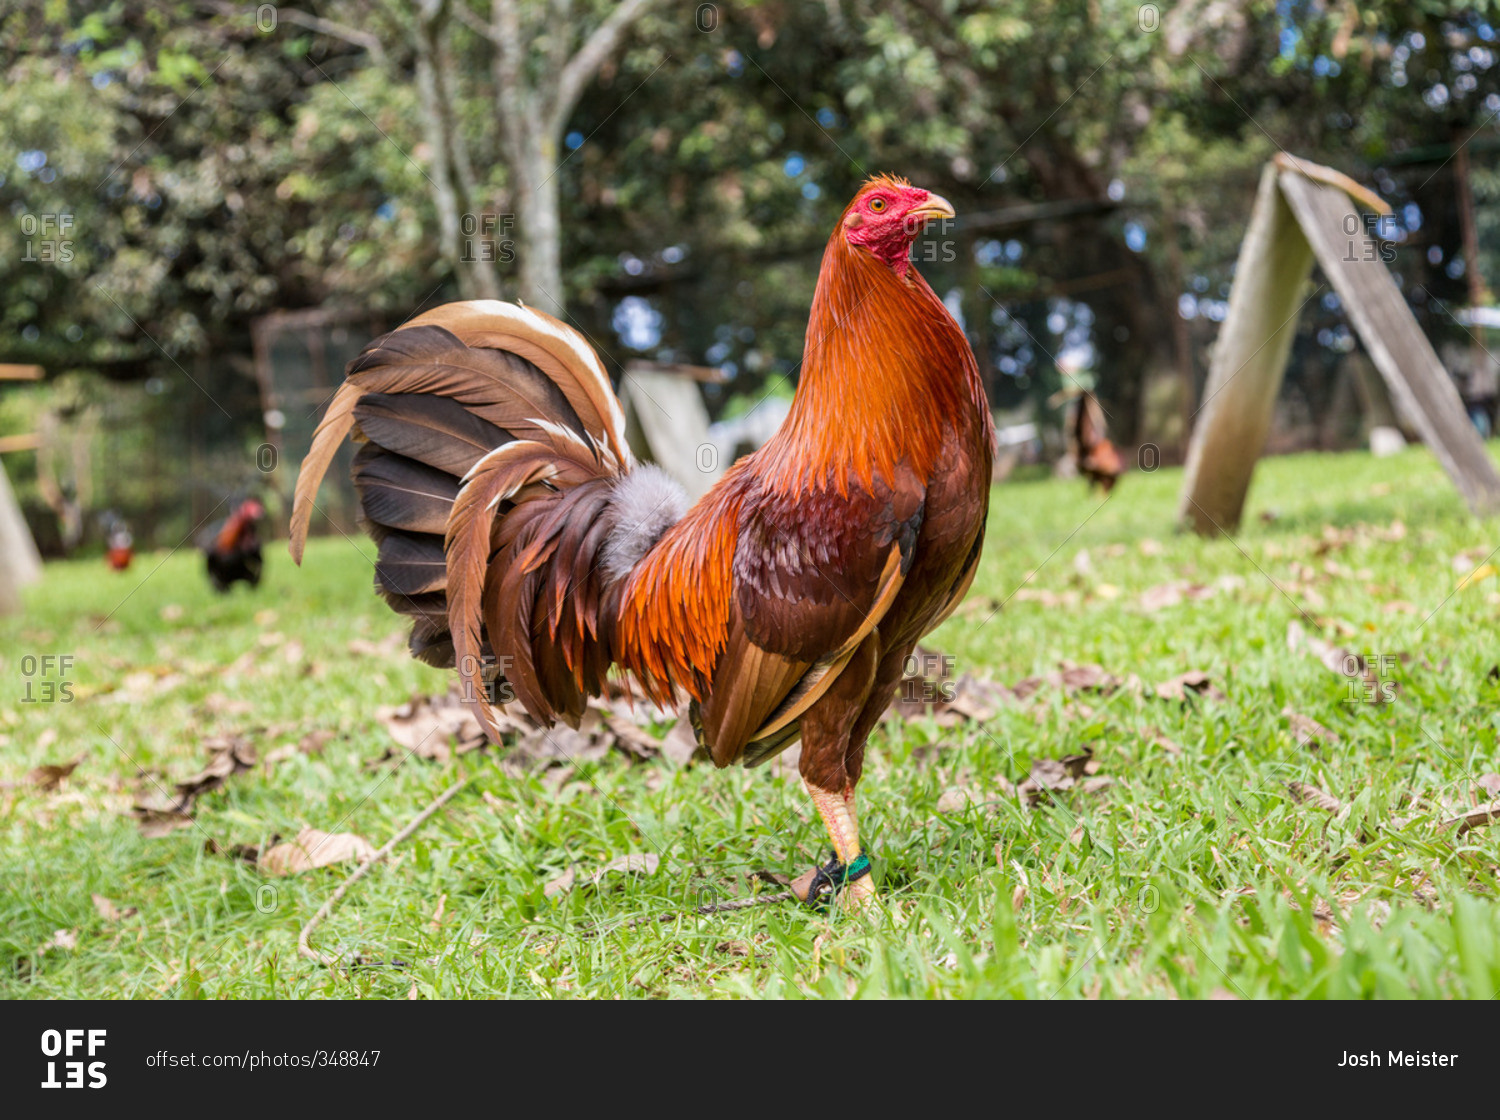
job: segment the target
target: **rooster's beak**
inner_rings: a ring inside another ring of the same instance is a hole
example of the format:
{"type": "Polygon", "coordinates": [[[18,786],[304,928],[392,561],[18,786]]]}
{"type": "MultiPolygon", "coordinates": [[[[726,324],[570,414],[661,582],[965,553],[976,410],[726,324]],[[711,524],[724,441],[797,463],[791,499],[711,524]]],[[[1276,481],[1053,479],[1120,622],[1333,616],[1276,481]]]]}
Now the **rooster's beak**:
{"type": "Polygon", "coordinates": [[[934,219],[954,219],[955,211],[952,205],[944,198],[935,194],[929,194],[927,200],[921,205],[907,212],[906,221],[919,227],[934,219]]]}

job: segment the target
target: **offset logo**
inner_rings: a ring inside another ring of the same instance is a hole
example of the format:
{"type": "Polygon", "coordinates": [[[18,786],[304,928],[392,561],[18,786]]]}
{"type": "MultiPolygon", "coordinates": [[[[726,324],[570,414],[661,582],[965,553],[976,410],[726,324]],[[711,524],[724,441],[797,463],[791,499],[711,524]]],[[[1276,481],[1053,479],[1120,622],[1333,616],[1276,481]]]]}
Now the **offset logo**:
{"type": "Polygon", "coordinates": [[[47,1078],[40,1083],[42,1088],[54,1089],[101,1088],[107,1084],[104,1060],[86,1061],[85,1058],[96,1058],[106,1043],[106,1029],[72,1029],[61,1031],[50,1029],[41,1033],[41,1052],[47,1059],[47,1078]]]}

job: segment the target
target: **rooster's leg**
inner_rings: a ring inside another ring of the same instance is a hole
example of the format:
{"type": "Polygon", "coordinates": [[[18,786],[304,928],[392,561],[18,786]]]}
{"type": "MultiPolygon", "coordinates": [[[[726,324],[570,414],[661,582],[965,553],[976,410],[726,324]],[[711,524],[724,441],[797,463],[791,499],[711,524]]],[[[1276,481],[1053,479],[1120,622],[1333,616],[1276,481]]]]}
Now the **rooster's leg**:
{"type": "Polygon", "coordinates": [[[873,634],[858,650],[832,688],[802,719],[803,746],[799,768],[806,788],[833,842],[834,858],[827,866],[806,873],[791,884],[793,890],[803,901],[819,904],[832,894],[841,908],[854,910],[876,897],[875,883],[869,872],[869,859],[859,840],[855,790],[862,769],[864,736],[869,732],[860,719],[868,704],[879,658],[878,640],[873,634]]]}
{"type": "Polygon", "coordinates": [[[859,842],[855,791],[851,781],[842,792],[829,791],[804,778],[804,784],[833,842],[835,858],[829,865],[806,873],[792,884],[792,889],[805,901],[816,901],[816,895],[829,888],[837,890],[837,904],[844,909],[857,909],[875,898],[876,890],[867,859],[859,842]]]}

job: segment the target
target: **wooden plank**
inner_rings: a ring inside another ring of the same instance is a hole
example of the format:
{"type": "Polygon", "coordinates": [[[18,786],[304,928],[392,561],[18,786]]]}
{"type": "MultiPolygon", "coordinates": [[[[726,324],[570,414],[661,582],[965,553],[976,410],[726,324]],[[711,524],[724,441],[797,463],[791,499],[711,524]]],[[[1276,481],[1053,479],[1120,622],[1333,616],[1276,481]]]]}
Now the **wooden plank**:
{"type": "Polygon", "coordinates": [[[1313,251],[1278,188],[1276,167],[1268,165],[1263,174],[1237,264],[1227,315],[1215,345],[1209,375],[1191,439],[1177,518],[1205,536],[1231,532],[1238,526],[1256,461],[1264,448],[1313,263],[1313,251]]]}
{"type": "Polygon", "coordinates": [[[0,380],[40,380],[44,375],[43,367],[39,365],[28,365],[0,363],[0,380]]]}
{"type": "Polygon", "coordinates": [[[16,613],[21,609],[21,588],[40,579],[42,574],[41,558],[3,468],[0,466],[0,615],[16,613]]]}
{"type": "Polygon", "coordinates": [[[633,365],[623,374],[620,395],[626,412],[628,440],[638,456],[655,461],[681,484],[692,502],[704,494],[728,466],[718,461],[718,451],[709,436],[709,416],[699,386],[694,380],[651,370],[641,365],[633,365]]]}
{"type": "Polygon", "coordinates": [[[1473,512],[1481,515],[1500,511],[1500,479],[1479,435],[1465,413],[1458,391],[1417,323],[1384,262],[1380,244],[1369,236],[1358,211],[1345,192],[1287,169],[1279,175],[1280,190],[1339,297],[1364,346],[1383,377],[1404,416],[1409,415],[1421,437],[1448,472],[1473,512]]]}
{"type": "Polygon", "coordinates": [[[6,436],[0,436],[0,454],[20,451],[35,450],[41,446],[41,438],[39,433],[28,433],[6,436]]]}

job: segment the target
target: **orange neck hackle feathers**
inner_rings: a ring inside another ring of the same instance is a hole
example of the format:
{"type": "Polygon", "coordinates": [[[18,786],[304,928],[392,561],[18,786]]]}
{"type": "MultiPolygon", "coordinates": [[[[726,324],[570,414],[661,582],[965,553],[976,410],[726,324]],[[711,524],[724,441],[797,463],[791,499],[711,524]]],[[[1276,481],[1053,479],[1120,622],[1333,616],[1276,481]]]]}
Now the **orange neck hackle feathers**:
{"type": "Polygon", "coordinates": [[[933,196],[896,178],[878,177],[869,181],[853,199],[828,241],[811,310],[798,389],[789,416],[765,451],[767,474],[777,491],[830,486],[845,496],[852,477],[868,490],[877,475],[889,482],[902,459],[921,477],[929,475],[953,418],[976,407],[989,415],[973,353],[959,325],[922,276],[908,265],[910,246],[927,221],[910,217],[933,196]]]}

